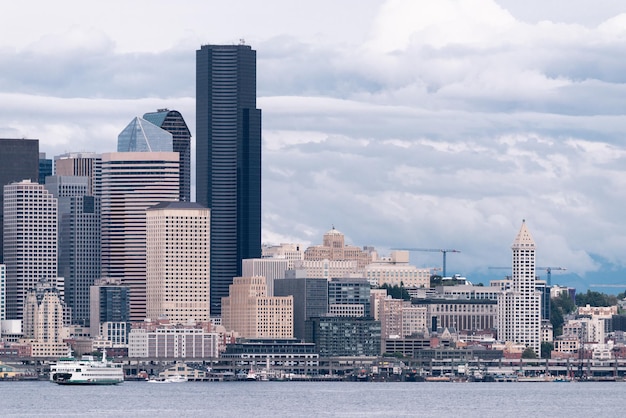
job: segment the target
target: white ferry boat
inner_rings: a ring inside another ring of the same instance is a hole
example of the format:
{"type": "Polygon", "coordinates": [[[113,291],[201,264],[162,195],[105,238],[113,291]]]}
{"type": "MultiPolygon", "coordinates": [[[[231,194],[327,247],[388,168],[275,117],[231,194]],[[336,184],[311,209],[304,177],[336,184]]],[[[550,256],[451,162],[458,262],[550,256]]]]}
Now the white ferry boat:
{"type": "Polygon", "coordinates": [[[123,368],[121,363],[114,363],[106,360],[106,353],[103,349],[102,360],[95,360],[93,356],[84,356],[79,360],[72,358],[61,358],[58,363],[51,365],[50,372],[50,381],[58,384],[73,385],[108,385],[117,384],[123,382],[124,378],[123,368]]]}

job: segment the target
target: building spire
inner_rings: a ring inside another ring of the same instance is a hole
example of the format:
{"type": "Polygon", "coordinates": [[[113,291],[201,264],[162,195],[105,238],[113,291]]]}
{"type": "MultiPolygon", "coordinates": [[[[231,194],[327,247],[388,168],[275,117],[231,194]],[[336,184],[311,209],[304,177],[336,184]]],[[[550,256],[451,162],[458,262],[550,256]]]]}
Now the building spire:
{"type": "Polygon", "coordinates": [[[512,249],[521,248],[535,248],[535,242],[527,227],[524,219],[522,223],[521,227],[512,245],[512,249]]]}

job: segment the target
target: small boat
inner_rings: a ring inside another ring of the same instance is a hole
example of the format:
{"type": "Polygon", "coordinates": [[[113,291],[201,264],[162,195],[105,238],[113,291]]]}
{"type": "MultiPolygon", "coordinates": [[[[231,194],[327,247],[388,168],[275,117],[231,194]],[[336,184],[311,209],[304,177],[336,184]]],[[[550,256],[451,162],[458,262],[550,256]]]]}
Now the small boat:
{"type": "Polygon", "coordinates": [[[72,357],[65,358],[61,358],[57,363],[50,366],[50,381],[54,383],[65,385],[112,385],[124,382],[124,373],[121,363],[114,363],[106,359],[106,352],[103,348],[101,360],[95,360],[93,356],[84,356],[78,360],[72,357]]]}

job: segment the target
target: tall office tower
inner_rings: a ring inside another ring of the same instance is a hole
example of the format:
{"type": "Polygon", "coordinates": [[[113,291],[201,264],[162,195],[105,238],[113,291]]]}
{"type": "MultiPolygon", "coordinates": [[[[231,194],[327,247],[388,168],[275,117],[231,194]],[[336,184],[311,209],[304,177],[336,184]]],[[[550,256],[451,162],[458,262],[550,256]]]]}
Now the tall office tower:
{"type": "Polygon", "coordinates": [[[4,261],[6,265],[7,281],[7,319],[22,319],[25,299],[28,290],[35,287],[40,279],[49,279],[54,287],[59,287],[57,276],[57,232],[57,199],[44,186],[30,180],[24,180],[4,186],[4,261]]]}
{"type": "Polygon", "coordinates": [[[192,322],[208,322],[210,318],[209,306],[210,298],[210,210],[192,202],[162,202],[146,210],[146,301],[147,317],[154,320],[164,316],[174,324],[184,324],[192,322]]]}
{"type": "Polygon", "coordinates": [[[84,176],[89,178],[89,190],[88,195],[93,196],[100,196],[101,180],[101,165],[102,161],[100,155],[92,152],[83,152],[81,153],[68,153],[59,155],[54,157],[54,172],[59,176],[84,176]]]}
{"type": "Polygon", "coordinates": [[[241,275],[241,260],[261,257],[261,110],[256,109],[256,52],[246,45],[203,45],[196,55],[196,199],[201,204],[211,209],[211,315],[220,315],[222,297],[228,296],[228,288],[234,277],[241,275]]]}
{"type": "Polygon", "coordinates": [[[120,280],[116,279],[102,279],[97,281],[90,289],[90,335],[94,338],[101,336],[110,341],[115,345],[128,343],[128,336],[130,329],[130,290],[128,286],[122,286],[120,280]]]}
{"type": "Polygon", "coordinates": [[[293,296],[293,313],[294,337],[301,340],[305,338],[305,322],[313,317],[318,317],[326,315],[328,311],[328,281],[325,279],[313,278],[287,278],[276,281],[274,288],[274,296],[293,296]]]}
{"type": "Polygon", "coordinates": [[[146,209],[164,201],[177,201],[179,194],[179,181],[178,154],[173,152],[124,152],[102,154],[101,238],[101,260],[102,276],[106,278],[119,278],[122,284],[130,286],[131,292],[131,321],[141,321],[145,318],[146,310],[145,280],[146,276],[146,209]]]}
{"type": "Polygon", "coordinates": [[[536,290],[535,259],[535,243],[524,221],[514,241],[512,247],[513,256],[512,279],[512,288],[499,295],[498,302],[498,338],[502,341],[509,341],[522,344],[533,349],[536,354],[540,357],[541,339],[541,293],[536,290]]]}
{"type": "Polygon", "coordinates": [[[39,148],[37,139],[10,139],[0,138],[0,263],[3,263],[3,246],[4,242],[3,237],[3,186],[8,184],[26,179],[37,182],[39,177],[38,173],[39,165],[39,148]]]}
{"type": "Polygon", "coordinates": [[[58,200],[59,233],[58,240],[58,274],[65,279],[64,299],[68,309],[72,311],[73,324],[89,325],[89,289],[100,276],[100,198],[89,195],[91,178],[83,176],[62,176],[56,175],[47,177],[45,186],[58,200]]]}
{"type": "Polygon", "coordinates": [[[268,296],[264,277],[258,276],[256,277],[236,277],[230,286],[229,296],[222,299],[222,324],[227,331],[234,330],[243,338],[293,338],[293,296],[268,296]]]}
{"type": "Polygon", "coordinates": [[[46,153],[39,152],[39,162],[38,167],[39,165],[38,182],[40,184],[45,184],[45,179],[53,174],[53,164],[52,159],[46,159],[46,153]]]}
{"type": "Polygon", "coordinates": [[[191,202],[191,158],[190,154],[191,144],[191,134],[181,113],[175,110],[164,109],[160,109],[154,112],[144,114],[143,118],[173,135],[173,151],[179,153],[180,167],[180,192],[179,201],[186,202],[191,202]]]}
{"type": "Polygon", "coordinates": [[[242,271],[244,277],[261,276],[266,278],[267,291],[269,296],[274,296],[274,282],[285,278],[285,274],[288,268],[288,260],[277,258],[257,258],[255,259],[248,259],[242,260],[242,271]]]}
{"type": "Polygon", "coordinates": [[[4,264],[0,264],[0,321],[5,320],[6,318],[6,267],[4,264]]]}

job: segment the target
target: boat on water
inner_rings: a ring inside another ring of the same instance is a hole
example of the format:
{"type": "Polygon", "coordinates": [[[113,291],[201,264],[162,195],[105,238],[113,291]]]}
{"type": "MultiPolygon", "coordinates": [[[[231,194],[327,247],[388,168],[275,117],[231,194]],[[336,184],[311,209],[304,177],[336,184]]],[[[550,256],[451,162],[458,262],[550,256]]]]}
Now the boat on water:
{"type": "Polygon", "coordinates": [[[114,363],[106,359],[106,351],[103,350],[101,360],[97,360],[92,356],[84,356],[80,359],[76,359],[72,357],[65,358],[61,358],[56,364],[52,364],[50,368],[50,381],[54,383],[66,385],[111,385],[120,383],[124,381],[124,373],[121,363],[114,363]]]}
{"type": "Polygon", "coordinates": [[[178,383],[187,382],[188,380],[185,376],[177,375],[176,376],[172,376],[165,378],[160,378],[148,380],[149,383],[178,383]]]}

